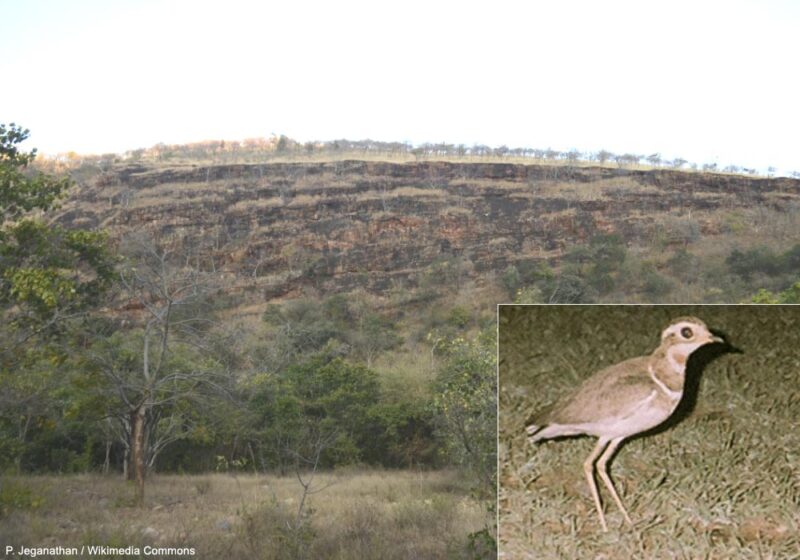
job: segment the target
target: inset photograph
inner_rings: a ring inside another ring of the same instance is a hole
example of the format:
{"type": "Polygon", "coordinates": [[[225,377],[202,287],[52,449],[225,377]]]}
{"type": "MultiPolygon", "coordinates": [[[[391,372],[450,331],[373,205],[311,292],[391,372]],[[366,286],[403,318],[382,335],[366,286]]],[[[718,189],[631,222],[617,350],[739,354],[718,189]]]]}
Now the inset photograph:
{"type": "Polygon", "coordinates": [[[498,330],[499,406],[499,558],[593,558],[740,557],[744,556],[794,557],[800,554],[800,528],[798,472],[800,439],[796,426],[800,401],[800,306],[756,305],[500,305],[498,330]]]}

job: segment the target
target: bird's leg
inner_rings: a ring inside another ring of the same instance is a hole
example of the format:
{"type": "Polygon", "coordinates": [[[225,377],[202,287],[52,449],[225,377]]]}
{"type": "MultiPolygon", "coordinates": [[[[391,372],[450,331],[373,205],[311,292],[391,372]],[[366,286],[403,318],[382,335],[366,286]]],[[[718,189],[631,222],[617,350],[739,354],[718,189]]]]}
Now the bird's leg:
{"type": "Polygon", "coordinates": [[[608,531],[607,525],[605,519],[594,474],[594,463],[608,444],[610,440],[601,437],[593,451],[584,463],[583,467],[600,520],[604,532],[608,531]]]}
{"type": "Polygon", "coordinates": [[[621,500],[614,487],[607,470],[607,464],[623,440],[625,438],[616,438],[611,440],[610,444],[597,462],[598,471],[599,475],[610,492],[615,502],[621,511],[627,523],[632,526],[633,524],[621,500]]]}

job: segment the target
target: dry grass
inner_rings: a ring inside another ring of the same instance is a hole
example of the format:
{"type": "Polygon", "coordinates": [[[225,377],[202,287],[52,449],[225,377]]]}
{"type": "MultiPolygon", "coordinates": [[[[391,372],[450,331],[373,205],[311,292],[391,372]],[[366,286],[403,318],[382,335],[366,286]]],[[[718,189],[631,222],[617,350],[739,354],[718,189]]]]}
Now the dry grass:
{"type": "Polygon", "coordinates": [[[500,344],[500,558],[687,558],[800,558],[800,436],[795,428],[800,401],[800,361],[796,350],[800,331],[800,307],[738,306],[552,306],[513,311],[508,306],[501,309],[500,344]],[[702,373],[694,410],[684,409],[681,421],[663,431],[627,442],[619,453],[610,471],[636,525],[629,529],[605,492],[610,532],[602,533],[581,467],[596,441],[591,438],[576,438],[531,445],[526,440],[523,429],[529,414],[564,394],[579,381],[601,367],[651,351],[658,344],[658,333],[672,318],[689,314],[701,317],[714,329],[721,330],[741,353],[709,353],[690,361],[690,374],[702,373]]]}
{"type": "Polygon", "coordinates": [[[536,198],[544,197],[578,201],[611,200],[621,195],[625,196],[647,194],[656,194],[660,190],[656,187],[642,184],[629,177],[619,177],[617,178],[603,179],[586,183],[576,183],[568,181],[547,181],[537,182],[534,190],[531,194],[536,198]]]}
{"type": "MultiPolygon", "coordinates": [[[[188,183],[182,182],[167,182],[146,188],[129,192],[130,198],[128,207],[134,209],[145,208],[173,203],[178,200],[182,201],[191,200],[195,202],[218,202],[224,200],[225,196],[233,193],[234,187],[227,181],[217,181],[188,183]]],[[[107,195],[113,192],[103,187],[101,202],[105,202],[107,195]]]]}
{"type": "Polygon", "coordinates": [[[308,498],[301,528],[294,529],[301,490],[296,478],[252,475],[155,476],[148,483],[145,507],[132,506],[133,488],[118,478],[93,475],[6,478],[3,484],[26,488],[42,502],[39,506],[15,510],[0,520],[0,541],[3,545],[43,547],[80,545],[190,547],[196,550],[195,558],[375,558],[402,559],[466,557],[467,534],[482,529],[488,520],[479,503],[473,500],[456,472],[353,471],[319,475],[315,486],[333,485],[308,498]]]}
{"type": "Polygon", "coordinates": [[[458,206],[453,205],[442,208],[439,212],[440,216],[462,216],[470,217],[473,215],[473,211],[469,208],[458,206]]]}
{"type": "Polygon", "coordinates": [[[400,186],[389,188],[384,191],[374,190],[370,190],[360,193],[356,196],[356,200],[361,202],[379,200],[391,200],[403,198],[443,198],[448,194],[439,188],[421,188],[410,186],[400,186]]]}
{"type": "Polygon", "coordinates": [[[281,207],[286,205],[285,201],[280,197],[276,196],[275,197],[271,197],[252,199],[247,199],[239,201],[228,207],[228,211],[235,213],[241,212],[244,213],[252,211],[256,209],[264,209],[281,207]]]}
{"type": "Polygon", "coordinates": [[[515,192],[513,191],[529,192],[531,188],[530,184],[524,181],[519,181],[500,179],[481,179],[477,180],[473,179],[463,180],[453,178],[450,182],[456,184],[464,190],[478,194],[484,191],[490,190],[494,192],[500,191],[515,192]]]}

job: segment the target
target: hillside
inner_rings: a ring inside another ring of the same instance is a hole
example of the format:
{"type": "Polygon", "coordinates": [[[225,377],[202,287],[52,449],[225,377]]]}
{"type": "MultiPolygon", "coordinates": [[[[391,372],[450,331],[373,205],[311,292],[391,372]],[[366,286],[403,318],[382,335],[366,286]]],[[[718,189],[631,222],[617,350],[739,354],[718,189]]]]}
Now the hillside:
{"type": "MultiPolygon", "coordinates": [[[[101,173],[86,174],[60,211],[59,222],[107,229],[116,237],[132,231],[147,231],[177,244],[204,247],[228,276],[226,284],[252,302],[291,298],[310,286],[324,295],[362,287],[377,294],[420,287],[426,278],[449,283],[498,280],[511,264],[524,269],[541,262],[557,269],[570,250],[602,234],[619,233],[629,251],[651,261],[656,272],[669,277],[672,272],[663,258],[674,251],[693,250],[723,259],[726,251],[762,241],[776,249],[786,249],[795,232],[800,200],[800,180],[784,178],[763,178],[659,169],[651,170],[487,163],[341,161],[322,163],[277,163],[155,168],[142,165],[117,165],[101,173]]],[[[710,299],[700,293],[682,297],[694,301],[710,299]]],[[[638,298],[629,286],[624,292],[626,300],[638,298]]],[[[652,293],[638,299],[652,302],[652,293]]]]}
{"type": "MultiPolygon", "coordinates": [[[[107,291],[85,290],[91,312],[53,323],[50,345],[7,320],[5,328],[26,346],[24,367],[3,364],[0,379],[6,404],[0,419],[0,444],[9,450],[4,466],[18,472],[123,472],[137,481],[132,504],[148,504],[145,461],[158,473],[255,472],[285,476],[303,463],[326,470],[364,465],[384,469],[456,469],[486,522],[453,516],[455,501],[426,500],[409,527],[432,526],[431,519],[444,520],[445,546],[459,554],[478,544],[494,550],[497,447],[496,302],[730,302],[800,297],[800,181],[678,171],[503,162],[343,161],[216,164],[82,164],[71,170],[78,184],[49,220],[74,228],[97,228],[110,234],[112,251],[122,257],[104,269],[111,278],[107,291]]],[[[13,246],[18,270],[36,262],[51,239],[80,244],[104,236],[20,221],[23,245],[13,246]]],[[[301,480],[290,538],[324,546],[325,515],[303,518],[307,487],[301,480]]],[[[91,267],[66,265],[61,251],[46,271],[59,279],[91,278],[91,267]]],[[[12,498],[32,511],[48,491],[21,480],[12,498]]],[[[405,526],[404,512],[387,493],[389,507],[370,517],[405,526]]],[[[270,505],[271,525],[285,528],[283,509],[270,505]]],[[[247,536],[247,516],[237,514],[236,526],[247,536]]],[[[37,521],[22,514],[15,518],[19,527],[37,521]]],[[[200,482],[196,489],[202,500],[210,485],[200,482]]],[[[20,295],[39,294],[21,282],[20,295]]],[[[6,318],[25,306],[6,306],[6,318]]],[[[337,524],[331,535],[351,530],[337,524]]]]}

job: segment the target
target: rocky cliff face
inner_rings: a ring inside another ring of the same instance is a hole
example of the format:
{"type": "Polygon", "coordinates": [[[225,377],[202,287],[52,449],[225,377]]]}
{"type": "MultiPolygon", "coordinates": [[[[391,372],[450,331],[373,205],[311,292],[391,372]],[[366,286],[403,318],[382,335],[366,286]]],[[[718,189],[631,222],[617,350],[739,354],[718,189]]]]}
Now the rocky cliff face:
{"type": "Polygon", "coordinates": [[[63,207],[59,219],[66,223],[107,228],[116,237],[134,231],[146,231],[175,244],[202,248],[230,275],[230,285],[254,290],[268,299],[280,298],[309,283],[326,293],[362,286],[379,292],[399,283],[416,282],[422,272],[443,260],[456,260],[466,275],[480,276],[521,260],[546,259],[556,264],[564,249],[602,232],[618,232],[633,244],[660,229],[670,243],[680,243],[695,230],[708,236],[719,233],[722,214],[759,205],[779,210],[800,204],[800,181],[658,170],[646,171],[592,167],[436,162],[401,163],[347,161],[332,163],[237,165],[156,169],[133,166],[115,168],[78,187],[63,207]]]}

